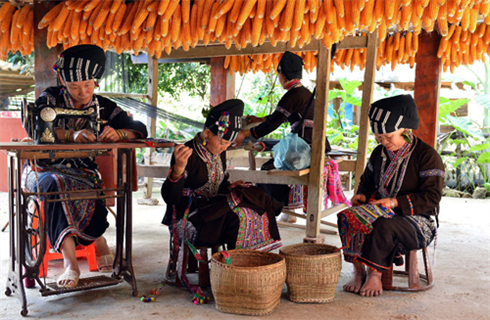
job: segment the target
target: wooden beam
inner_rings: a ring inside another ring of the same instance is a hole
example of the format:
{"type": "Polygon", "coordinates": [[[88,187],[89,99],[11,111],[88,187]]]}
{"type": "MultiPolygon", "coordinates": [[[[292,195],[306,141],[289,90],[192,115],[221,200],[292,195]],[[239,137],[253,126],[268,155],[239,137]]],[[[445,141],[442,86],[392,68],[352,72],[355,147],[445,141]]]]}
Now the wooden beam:
{"type": "Polygon", "coordinates": [[[437,143],[438,119],[438,114],[439,98],[441,81],[442,65],[441,60],[437,57],[437,53],[441,37],[437,32],[426,33],[424,30],[419,37],[419,50],[416,56],[416,67],[415,78],[414,99],[417,107],[420,120],[419,129],[414,131],[417,136],[422,140],[435,148],[437,143]]]}
{"type": "Polygon", "coordinates": [[[323,195],[323,177],[325,154],[327,114],[328,106],[329,85],[331,56],[331,49],[321,45],[318,52],[317,82],[314,119],[313,135],[311,158],[311,172],[308,187],[308,205],[307,220],[306,237],[311,238],[318,238],[320,231],[320,225],[323,195]]]}
{"type": "Polygon", "coordinates": [[[360,109],[360,122],[359,127],[358,150],[356,169],[355,190],[356,190],[367,162],[369,124],[369,121],[367,113],[373,97],[374,82],[376,69],[376,60],[378,44],[378,34],[376,30],[368,35],[368,42],[366,62],[366,68],[364,76],[364,83],[362,101],[362,105],[360,109]]]}
{"type": "Polygon", "coordinates": [[[211,78],[210,99],[210,103],[213,107],[229,99],[234,98],[235,94],[235,76],[231,76],[228,70],[224,68],[225,57],[212,57],[211,60],[211,78]]]}
{"type": "MultiPolygon", "coordinates": [[[[206,46],[196,46],[195,48],[185,51],[181,48],[172,51],[169,55],[163,54],[162,58],[167,59],[191,59],[211,57],[219,57],[239,55],[255,55],[260,54],[283,53],[286,51],[298,52],[317,51],[323,45],[321,41],[315,40],[301,47],[291,47],[289,42],[278,42],[275,47],[269,42],[263,44],[256,47],[249,46],[239,49],[232,45],[228,50],[223,44],[217,43],[213,43],[206,46]]],[[[337,49],[365,48],[367,45],[367,37],[363,36],[358,36],[354,37],[347,37],[337,45],[337,49]]]]}
{"type": "MultiPolygon", "coordinates": [[[[34,27],[34,42],[35,64],[35,96],[36,98],[48,87],[57,85],[56,74],[52,68],[62,50],[62,46],[59,45],[54,48],[49,49],[46,44],[47,40],[47,28],[40,29],[34,27]]],[[[34,26],[38,25],[46,13],[52,9],[57,3],[54,1],[35,1],[33,4],[34,22],[34,26]]]]}
{"type": "MultiPolygon", "coordinates": [[[[151,105],[156,106],[158,105],[158,59],[154,56],[149,60],[148,67],[148,101],[151,105]]],[[[156,117],[151,117],[147,116],[147,128],[149,133],[149,137],[156,138],[156,117]]],[[[153,177],[145,178],[146,186],[143,193],[143,198],[147,199],[151,198],[153,186],[153,177]]],[[[151,160],[151,153],[153,149],[149,148],[146,148],[145,153],[145,163],[150,164],[151,160]]]]}

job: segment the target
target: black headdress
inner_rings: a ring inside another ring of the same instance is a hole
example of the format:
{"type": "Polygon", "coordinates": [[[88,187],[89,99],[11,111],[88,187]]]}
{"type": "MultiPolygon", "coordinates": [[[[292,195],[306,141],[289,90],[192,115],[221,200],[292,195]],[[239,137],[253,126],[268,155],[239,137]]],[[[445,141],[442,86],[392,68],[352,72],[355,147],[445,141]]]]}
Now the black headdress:
{"type": "Polygon", "coordinates": [[[372,132],[378,134],[386,134],[403,128],[408,129],[417,129],[419,125],[419,119],[416,105],[412,96],[408,94],[406,95],[399,95],[379,100],[372,104],[368,110],[368,114],[370,121],[372,132]]]}
{"type": "Polygon", "coordinates": [[[233,142],[238,136],[241,130],[241,118],[243,115],[244,105],[243,101],[236,99],[230,99],[216,106],[210,110],[205,123],[205,127],[222,139],[233,142]]]}
{"type": "Polygon", "coordinates": [[[67,49],[61,53],[60,57],[56,62],[54,66],[55,71],[58,71],[65,82],[74,82],[83,81],[100,78],[104,73],[106,56],[103,49],[95,45],[78,45],[67,49]]]}
{"type": "Polygon", "coordinates": [[[299,56],[291,52],[286,51],[283,55],[279,63],[277,68],[277,72],[283,74],[287,80],[298,79],[302,79],[303,65],[303,59],[299,56]]]}

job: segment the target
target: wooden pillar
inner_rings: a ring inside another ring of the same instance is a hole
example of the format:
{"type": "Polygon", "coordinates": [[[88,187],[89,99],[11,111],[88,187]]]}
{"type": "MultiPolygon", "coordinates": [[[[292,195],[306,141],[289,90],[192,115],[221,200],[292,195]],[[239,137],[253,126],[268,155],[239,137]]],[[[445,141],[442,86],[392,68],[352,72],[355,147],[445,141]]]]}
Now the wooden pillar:
{"type": "Polygon", "coordinates": [[[370,127],[368,115],[368,110],[372,101],[376,68],[376,61],[378,41],[378,35],[377,30],[372,33],[368,34],[367,48],[366,67],[364,77],[363,86],[362,105],[360,109],[360,113],[358,147],[358,151],[356,165],[356,171],[355,188],[356,192],[360,181],[360,178],[367,164],[368,140],[368,136],[370,127]]]}
{"type": "Polygon", "coordinates": [[[210,100],[210,105],[215,106],[222,102],[235,97],[235,76],[231,76],[228,70],[224,68],[225,57],[217,57],[215,58],[211,58],[211,77],[210,100]]]}
{"type": "Polygon", "coordinates": [[[64,50],[60,44],[54,48],[49,49],[46,44],[48,28],[38,29],[37,26],[47,12],[53,8],[58,3],[54,1],[33,1],[34,25],[34,42],[35,64],[35,97],[37,98],[48,87],[57,85],[56,74],[53,70],[53,64],[57,61],[59,54],[64,50]]]}
{"type": "Polygon", "coordinates": [[[325,156],[326,132],[328,105],[330,66],[330,60],[331,50],[320,44],[318,55],[317,80],[315,108],[312,148],[311,157],[311,162],[308,186],[308,202],[307,221],[305,242],[323,242],[319,237],[320,233],[320,229],[323,194],[323,180],[324,182],[323,172],[325,156]]]}
{"type": "Polygon", "coordinates": [[[416,57],[416,67],[414,91],[414,99],[417,107],[420,120],[419,129],[414,131],[415,135],[436,149],[438,128],[438,114],[440,87],[441,80],[442,66],[441,60],[437,57],[437,53],[441,37],[437,32],[426,33],[424,30],[419,36],[419,48],[416,57]]]}
{"type": "MultiPolygon", "coordinates": [[[[147,90],[149,103],[154,106],[158,106],[158,59],[153,56],[148,62],[148,85],[147,90]]],[[[147,116],[147,126],[149,137],[156,138],[156,113],[154,117],[147,116]]],[[[153,184],[153,177],[146,177],[145,180],[146,184],[143,195],[143,199],[150,199],[152,194],[153,184]]],[[[152,148],[146,148],[145,153],[145,164],[151,164],[151,158],[152,148]]]]}

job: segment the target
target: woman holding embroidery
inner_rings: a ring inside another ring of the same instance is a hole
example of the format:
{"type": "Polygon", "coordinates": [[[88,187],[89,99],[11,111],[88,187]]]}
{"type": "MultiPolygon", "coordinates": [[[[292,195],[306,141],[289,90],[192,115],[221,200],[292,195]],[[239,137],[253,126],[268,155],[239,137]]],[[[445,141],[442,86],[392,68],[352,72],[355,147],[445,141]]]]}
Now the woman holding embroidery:
{"type": "MultiPolygon", "coordinates": [[[[147,132],[145,125],[133,119],[113,102],[94,93],[97,78],[102,76],[105,66],[105,54],[102,48],[94,45],[77,45],[64,51],[54,65],[60,86],[47,88],[36,101],[36,106],[46,105],[72,109],[84,109],[88,107],[99,107],[101,119],[106,120],[107,124],[102,125],[99,137],[101,142],[111,142],[139,138],[146,138],[147,132]]],[[[98,269],[102,272],[111,272],[114,258],[103,235],[109,224],[107,220],[107,209],[100,199],[49,203],[45,217],[48,226],[47,233],[51,246],[54,250],[63,254],[65,271],[56,282],[59,287],[74,287],[78,284],[80,272],[76,256],[75,247],[80,244],[85,246],[95,243],[98,259],[98,269]]],[[[24,176],[27,189],[32,192],[48,192],[99,189],[104,188],[97,165],[92,158],[67,159],[31,161],[26,167],[24,176]]],[[[96,142],[96,136],[90,127],[89,120],[81,118],[56,119],[56,142],[73,143],[89,143],[96,142]]],[[[33,130],[28,123],[27,132],[32,137],[33,130]]],[[[66,198],[66,194],[61,194],[50,198],[66,198]]]]}
{"type": "Polygon", "coordinates": [[[245,184],[241,181],[230,183],[226,171],[226,151],[236,139],[240,131],[244,105],[241,100],[234,99],[226,101],[211,109],[205,123],[204,131],[196,135],[194,139],[184,144],[176,146],[171,162],[171,170],[161,189],[161,194],[168,206],[163,222],[171,228],[175,225],[180,226],[170,231],[182,232],[182,223],[186,225],[186,235],[178,234],[180,241],[184,238],[195,244],[202,246],[211,246],[217,244],[226,244],[228,249],[241,248],[257,249],[270,251],[281,246],[281,242],[275,219],[275,210],[281,206],[256,187],[245,184]]]}
{"type": "Polygon", "coordinates": [[[411,95],[401,95],[380,100],[372,104],[368,112],[373,133],[380,144],[372,153],[366,168],[361,178],[357,193],[351,200],[353,207],[345,210],[338,214],[338,223],[345,261],[353,263],[355,276],[343,287],[346,291],[359,293],[363,296],[378,296],[382,294],[381,274],[394,264],[401,265],[403,261],[401,255],[413,250],[427,247],[436,236],[436,224],[433,218],[437,219],[444,181],[444,166],[441,158],[435,149],[412,134],[411,129],[417,129],[419,124],[417,108],[411,95]]]}

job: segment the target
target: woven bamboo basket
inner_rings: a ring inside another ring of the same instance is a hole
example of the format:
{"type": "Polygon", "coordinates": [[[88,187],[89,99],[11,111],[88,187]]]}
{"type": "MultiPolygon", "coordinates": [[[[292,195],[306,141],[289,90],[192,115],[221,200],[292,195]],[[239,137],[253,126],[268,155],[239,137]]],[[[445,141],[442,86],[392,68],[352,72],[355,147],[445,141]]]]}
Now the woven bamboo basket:
{"type": "Polygon", "coordinates": [[[212,258],[210,275],[212,292],[216,303],[216,309],[223,312],[230,313],[248,315],[266,315],[271,313],[278,305],[286,277],[286,264],[284,258],[278,254],[248,250],[230,250],[229,253],[232,261],[231,265],[227,265],[221,252],[215,253],[212,258]]]}
{"type": "Polygon", "coordinates": [[[288,299],[295,302],[324,303],[330,302],[334,299],[336,288],[340,275],[342,263],[340,250],[338,252],[336,247],[324,244],[302,243],[282,248],[279,253],[285,257],[287,266],[287,277],[286,281],[288,289],[288,299]]]}

